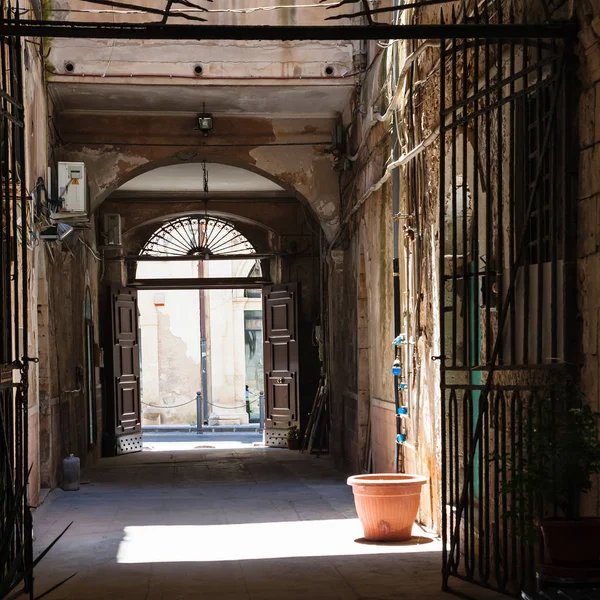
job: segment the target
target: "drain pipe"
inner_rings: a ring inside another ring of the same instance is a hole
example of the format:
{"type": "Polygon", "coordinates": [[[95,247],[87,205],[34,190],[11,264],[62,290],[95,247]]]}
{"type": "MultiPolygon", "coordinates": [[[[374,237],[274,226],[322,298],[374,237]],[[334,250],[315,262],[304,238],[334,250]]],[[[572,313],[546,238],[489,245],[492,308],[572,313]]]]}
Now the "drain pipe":
{"type": "MultiPolygon", "coordinates": [[[[394,338],[398,339],[401,332],[401,297],[399,235],[399,219],[392,219],[393,241],[393,285],[394,307],[394,338]]],[[[396,473],[400,472],[400,455],[402,451],[401,441],[403,433],[402,429],[403,421],[401,417],[400,379],[402,368],[399,358],[400,353],[397,345],[394,345],[395,360],[392,371],[394,378],[394,391],[396,430],[395,447],[395,459],[394,464],[396,473]]],[[[393,215],[399,214],[400,196],[400,171],[395,169],[392,184],[392,205],[393,215]]],[[[394,156],[398,153],[397,135],[395,139],[394,148],[394,156]]],[[[404,459],[401,466],[404,467],[404,459]]]]}
{"type": "MultiPolygon", "coordinates": [[[[420,391],[418,385],[418,378],[414,376],[418,362],[418,354],[416,350],[416,339],[420,331],[414,326],[415,314],[417,307],[416,300],[419,296],[419,285],[416,275],[418,264],[417,244],[421,233],[419,223],[419,205],[420,197],[417,192],[419,185],[419,156],[410,163],[411,175],[411,186],[410,193],[412,197],[412,212],[414,219],[412,232],[407,230],[407,237],[412,267],[406,276],[408,289],[407,308],[407,353],[408,370],[410,379],[408,383],[409,399],[409,405],[412,412],[414,408],[414,441],[415,452],[418,447],[420,420],[420,391]],[[414,403],[413,407],[413,382],[415,383],[414,403]]],[[[414,63],[409,77],[408,104],[410,115],[410,142],[412,147],[416,147],[416,135],[414,97],[414,86],[415,70],[414,63]]]]}
{"type": "MultiPolygon", "coordinates": [[[[421,289],[421,249],[422,233],[421,229],[419,207],[418,203],[420,196],[417,191],[415,195],[415,236],[414,245],[415,249],[414,254],[414,281],[413,288],[417,294],[413,304],[414,307],[413,312],[416,322],[414,328],[417,336],[420,336],[421,329],[420,320],[421,289]]],[[[415,392],[416,396],[415,407],[415,436],[414,443],[417,450],[419,446],[420,428],[420,402],[421,380],[421,363],[419,357],[418,347],[415,342],[412,354],[417,356],[414,361],[415,367],[415,392]]]]}

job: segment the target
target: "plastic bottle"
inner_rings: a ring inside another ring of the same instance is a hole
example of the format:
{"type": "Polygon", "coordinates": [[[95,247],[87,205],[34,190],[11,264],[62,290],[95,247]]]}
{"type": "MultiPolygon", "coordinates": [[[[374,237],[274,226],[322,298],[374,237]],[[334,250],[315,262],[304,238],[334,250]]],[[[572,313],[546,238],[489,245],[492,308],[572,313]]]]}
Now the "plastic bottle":
{"type": "Polygon", "coordinates": [[[63,460],[62,467],[62,489],[65,491],[76,491],[80,489],[80,459],[72,454],[63,460]]]}

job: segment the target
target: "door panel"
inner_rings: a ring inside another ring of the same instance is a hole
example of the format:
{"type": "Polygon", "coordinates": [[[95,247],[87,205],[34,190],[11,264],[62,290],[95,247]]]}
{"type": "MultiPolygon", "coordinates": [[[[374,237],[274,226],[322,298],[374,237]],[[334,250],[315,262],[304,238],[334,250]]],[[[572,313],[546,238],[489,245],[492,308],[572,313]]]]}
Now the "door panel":
{"type": "Polygon", "coordinates": [[[285,374],[292,371],[291,365],[290,348],[290,344],[287,340],[287,335],[285,341],[275,341],[278,338],[270,338],[274,340],[270,342],[272,374],[281,373],[285,374]]]}
{"type": "Polygon", "coordinates": [[[265,322],[264,355],[265,366],[266,412],[265,427],[270,428],[277,427],[286,428],[298,420],[298,368],[297,319],[297,283],[266,287],[263,292],[263,306],[265,322]]]}
{"type": "Polygon", "coordinates": [[[289,298],[282,297],[277,293],[271,293],[279,296],[269,298],[268,305],[270,309],[270,333],[275,336],[293,336],[295,328],[294,307],[293,297],[289,298]]]}
{"type": "Polygon", "coordinates": [[[112,359],[113,371],[112,376],[113,384],[115,449],[117,454],[142,450],[141,427],[140,380],[137,291],[130,289],[116,288],[111,291],[112,315],[112,359]]]}

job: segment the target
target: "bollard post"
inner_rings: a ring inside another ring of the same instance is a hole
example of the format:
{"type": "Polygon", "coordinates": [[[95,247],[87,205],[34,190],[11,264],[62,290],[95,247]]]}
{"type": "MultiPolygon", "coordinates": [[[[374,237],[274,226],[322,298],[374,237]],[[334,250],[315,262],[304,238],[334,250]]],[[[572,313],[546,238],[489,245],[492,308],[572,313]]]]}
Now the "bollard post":
{"type": "Polygon", "coordinates": [[[203,402],[202,393],[198,390],[196,394],[197,416],[197,433],[203,433],[203,402]]]}
{"type": "Polygon", "coordinates": [[[264,391],[260,391],[259,398],[259,402],[260,424],[260,428],[264,430],[264,416],[265,412],[264,399],[265,401],[264,395],[264,391]]]}

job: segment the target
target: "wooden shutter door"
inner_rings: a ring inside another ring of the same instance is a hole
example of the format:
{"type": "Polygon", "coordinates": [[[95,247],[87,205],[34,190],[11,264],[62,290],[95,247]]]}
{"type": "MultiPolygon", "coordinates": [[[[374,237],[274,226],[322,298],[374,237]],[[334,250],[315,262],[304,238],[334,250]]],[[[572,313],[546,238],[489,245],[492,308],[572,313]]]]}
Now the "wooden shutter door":
{"type": "Polygon", "coordinates": [[[266,427],[288,427],[299,419],[298,402],[298,353],[297,330],[297,283],[266,287],[263,292],[263,304],[265,327],[264,349],[265,385],[266,427]]]}
{"type": "Polygon", "coordinates": [[[116,454],[123,454],[142,450],[141,414],[140,395],[140,373],[139,352],[137,291],[125,288],[114,288],[111,292],[112,324],[112,382],[114,409],[114,438],[116,454]]]}

